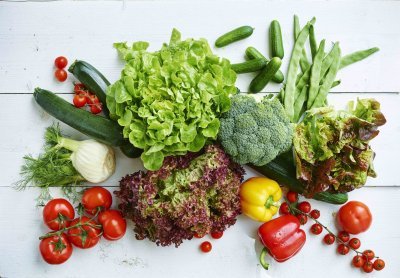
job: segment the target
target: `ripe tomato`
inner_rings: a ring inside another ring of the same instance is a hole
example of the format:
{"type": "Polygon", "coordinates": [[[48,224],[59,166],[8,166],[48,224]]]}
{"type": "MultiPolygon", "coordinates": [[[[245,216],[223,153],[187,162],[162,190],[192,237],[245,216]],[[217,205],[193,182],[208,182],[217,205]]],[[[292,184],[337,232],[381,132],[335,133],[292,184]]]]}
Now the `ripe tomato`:
{"type": "Polygon", "coordinates": [[[366,261],[363,266],[362,268],[364,272],[369,273],[373,271],[374,270],[373,265],[374,264],[370,261],[366,261]]]}
{"type": "Polygon", "coordinates": [[[85,91],[86,88],[85,88],[84,84],[80,83],[75,83],[74,86],[74,93],[78,94],[85,91]]]}
{"type": "Polygon", "coordinates": [[[100,102],[97,96],[91,93],[89,93],[87,97],[88,99],[88,104],[99,104],[100,102]]]}
{"type": "Polygon", "coordinates": [[[102,187],[98,186],[96,186],[86,190],[83,194],[82,199],[82,204],[85,209],[88,213],[94,215],[97,211],[99,207],[102,210],[106,210],[110,208],[112,203],[112,196],[110,192],[106,189],[102,187]]]}
{"type": "Polygon", "coordinates": [[[99,104],[94,104],[90,105],[90,110],[92,114],[100,114],[98,113],[102,112],[102,106],[99,102],[99,104]]]}
{"type": "Polygon", "coordinates": [[[337,250],[338,253],[342,255],[345,255],[349,253],[349,247],[347,245],[343,244],[339,244],[337,250]]]}
{"type": "Polygon", "coordinates": [[[306,216],[302,214],[299,214],[295,216],[298,218],[298,219],[301,225],[305,225],[306,224],[308,220],[307,216],[306,216]]]}
{"type": "Polygon", "coordinates": [[[314,235],[318,235],[321,234],[323,229],[321,225],[317,223],[316,223],[312,225],[310,229],[311,233],[316,234],[314,235]]]}
{"type": "Polygon", "coordinates": [[[352,238],[349,242],[349,246],[354,249],[358,249],[361,245],[361,243],[359,239],[357,238],[352,238]]]}
{"type": "Polygon", "coordinates": [[[194,232],[194,237],[197,238],[203,238],[204,236],[203,234],[203,236],[198,234],[197,231],[195,234],[194,232]]]}
{"type": "Polygon", "coordinates": [[[63,82],[67,79],[68,74],[67,73],[64,69],[57,69],[55,72],[55,76],[58,81],[63,82]]]}
{"type": "Polygon", "coordinates": [[[363,254],[367,260],[371,260],[375,257],[375,253],[371,250],[367,250],[363,251],[363,254]]]}
{"type": "Polygon", "coordinates": [[[61,264],[68,260],[71,257],[73,248],[71,244],[68,240],[66,234],[61,234],[61,236],[57,236],[57,235],[42,239],[39,245],[39,249],[43,259],[50,264],[61,264]]]}
{"type": "Polygon", "coordinates": [[[71,226],[81,223],[82,226],[69,229],[67,233],[69,241],[74,245],[80,248],[85,249],[90,248],[96,245],[100,239],[101,233],[101,229],[93,226],[99,224],[85,216],[80,217],[82,218],[77,218],[72,221],[70,225],[71,226]]]}
{"type": "Polygon", "coordinates": [[[291,203],[293,203],[297,201],[298,199],[298,194],[297,192],[289,191],[288,192],[286,196],[287,200],[291,203]]]}
{"type": "Polygon", "coordinates": [[[87,100],[86,96],[80,94],[76,94],[73,99],[73,104],[74,102],[75,107],[80,108],[86,105],[87,101],[87,100]]]}
{"type": "Polygon", "coordinates": [[[325,243],[325,244],[330,245],[334,243],[335,242],[335,238],[333,234],[326,234],[323,239],[325,243]]]}
{"type": "Polygon", "coordinates": [[[210,252],[212,248],[212,244],[208,241],[204,241],[206,242],[201,243],[200,248],[202,252],[206,253],[210,252]]]}
{"type": "Polygon", "coordinates": [[[365,259],[361,256],[357,255],[354,257],[353,258],[352,262],[353,266],[354,266],[358,268],[362,267],[364,265],[365,261],[365,259]]]}
{"type": "Polygon", "coordinates": [[[45,206],[43,210],[43,220],[46,225],[52,230],[59,230],[63,228],[68,227],[70,222],[75,216],[75,211],[72,205],[67,200],[60,198],[54,199],[48,202],[45,206]]]}
{"type": "Polygon", "coordinates": [[[372,220],[372,216],[370,211],[368,207],[364,204],[360,202],[355,201],[351,201],[346,204],[340,208],[337,214],[337,219],[338,223],[343,229],[351,234],[358,234],[365,231],[370,227],[372,220]]]}
{"type": "Polygon", "coordinates": [[[315,209],[310,212],[310,216],[315,219],[318,219],[320,216],[320,211],[315,209]]]}
{"type": "Polygon", "coordinates": [[[381,259],[376,259],[373,263],[373,268],[378,271],[382,270],[385,266],[385,262],[381,259]]]}
{"type": "Polygon", "coordinates": [[[345,231],[340,231],[338,235],[338,238],[342,240],[344,242],[345,242],[349,241],[350,237],[349,233],[345,231]]]}
{"type": "Polygon", "coordinates": [[[101,212],[98,216],[98,222],[102,225],[103,229],[103,237],[109,240],[117,240],[123,237],[125,234],[127,226],[126,220],[123,217],[121,212],[117,210],[108,210],[101,212]]]}
{"type": "Polygon", "coordinates": [[[223,231],[214,231],[216,232],[211,232],[211,237],[215,239],[220,239],[223,235],[223,231]]]}
{"type": "Polygon", "coordinates": [[[279,210],[279,211],[281,215],[285,215],[290,213],[289,206],[286,202],[283,202],[280,207],[279,210]]]}
{"type": "Polygon", "coordinates": [[[64,57],[64,56],[60,56],[56,58],[54,64],[55,62],[55,66],[59,69],[63,69],[67,66],[68,62],[67,58],[64,57]]]}
{"type": "Polygon", "coordinates": [[[305,213],[309,213],[311,210],[311,204],[309,202],[305,201],[304,201],[300,203],[299,203],[297,207],[298,207],[299,210],[305,213]]]}

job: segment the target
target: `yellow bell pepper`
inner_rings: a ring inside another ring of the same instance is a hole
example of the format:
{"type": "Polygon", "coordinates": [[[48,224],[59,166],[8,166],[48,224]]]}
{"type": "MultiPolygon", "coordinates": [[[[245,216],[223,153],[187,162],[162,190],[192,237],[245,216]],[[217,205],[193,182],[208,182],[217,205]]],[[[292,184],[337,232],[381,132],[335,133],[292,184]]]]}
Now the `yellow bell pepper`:
{"type": "Polygon", "coordinates": [[[280,204],[279,200],[280,200],[282,196],[282,192],[280,187],[278,183],[268,178],[264,177],[254,177],[247,180],[241,184],[239,193],[241,202],[241,208],[243,213],[249,217],[257,221],[266,222],[270,220],[278,211],[280,204]]]}

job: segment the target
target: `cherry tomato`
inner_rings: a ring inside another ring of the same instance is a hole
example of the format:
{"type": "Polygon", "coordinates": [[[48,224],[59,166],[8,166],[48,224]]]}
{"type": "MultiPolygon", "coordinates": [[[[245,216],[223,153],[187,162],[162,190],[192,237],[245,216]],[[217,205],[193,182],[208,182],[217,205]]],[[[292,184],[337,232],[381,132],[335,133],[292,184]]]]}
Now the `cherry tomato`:
{"type": "Polygon", "coordinates": [[[311,233],[316,234],[314,235],[318,235],[321,234],[323,229],[321,225],[317,223],[316,223],[312,225],[310,229],[311,233]]]}
{"type": "Polygon", "coordinates": [[[61,236],[56,235],[41,240],[39,247],[39,249],[43,259],[50,264],[61,264],[68,260],[71,257],[73,248],[71,244],[68,240],[66,234],[61,234],[61,236]]]}
{"type": "Polygon", "coordinates": [[[352,238],[351,240],[350,238],[349,245],[350,247],[354,249],[358,249],[361,245],[361,243],[359,239],[357,238],[352,238]]]}
{"type": "Polygon", "coordinates": [[[308,220],[307,216],[306,216],[302,214],[299,214],[295,216],[298,218],[298,219],[301,225],[305,225],[306,224],[308,220]]]}
{"type": "Polygon", "coordinates": [[[286,202],[283,202],[280,207],[279,210],[279,211],[281,215],[285,215],[290,213],[289,206],[286,202]]]}
{"type": "Polygon", "coordinates": [[[201,251],[205,253],[207,253],[211,251],[212,249],[212,244],[208,241],[204,241],[206,242],[202,242],[200,246],[201,251]]]}
{"type": "Polygon", "coordinates": [[[374,264],[370,261],[366,261],[363,266],[362,268],[364,272],[369,273],[373,271],[374,270],[373,265],[374,264]]]}
{"type": "Polygon", "coordinates": [[[74,92],[77,94],[81,93],[82,91],[84,92],[86,88],[85,87],[82,83],[75,83],[74,86],[74,92]]]}
{"type": "Polygon", "coordinates": [[[203,234],[203,236],[198,234],[197,231],[195,234],[194,232],[194,237],[197,238],[203,238],[204,236],[203,234]]]}
{"type": "Polygon", "coordinates": [[[358,234],[365,231],[370,227],[372,220],[372,216],[370,211],[368,207],[364,204],[360,202],[355,201],[351,201],[346,204],[340,208],[337,214],[337,219],[338,223],[342,228],[344,230],[351,234],[358,234]]]}
{"type": "Polygon", "coordinates": [[[89,93],[88,92],[88,97],[87,95],[88,101],[87,100],[88,104],[99,104],[100,102],[97,96],[93,94],[89,93]]]}
{"type": "Polygon", "coordinates": [[[289,191],[288,192],[286,196],[287,200],[291,203],[293,203],[297,201],[298,199],[298,194],[297,192],[289,191]]]}
{"type": "Polygon", "coordinates": [[[102,106],[99,102],[99,104],[94,104],[90,105],[90,110],[92,114],[100,114],[98,113],[102,112],[102,106]]]}
{"type": "Polygon", "coordinates": [[[367,250],[363,251],[363,254],[367,260],[371,260],[375,257],[375,253],[371,250],[367,250]]]}
{"type": "Polygon", "coordinates": [[[90,248],[96,245],[100,239],[101,233],[101,229],[93,226],[99,224],[85,216],[80,217],[82,218],[77,218],[72,221],[70,225],[71,226],[81,223],[82,226],[69,229],[67,233],[69,241],[74,245],[80,248],[85,249],[90,248]]]}
{"type": "Polygon", "coordinates": [[[76,94],[73,99],[73,104],[74,102],[75,107],[80,108],[86,105],[87,101],[87,99],[84,95],[78,94],[76,94]]]}
{"type": "Polygon", "coordinates": [[[52,230],[59,230],[63,228],[68,227],[70,222],[75,216],[75,211],[71,203],[64,199],[58,198],[59,199],[54,199],[48,202],[45,206],[43,210],[43,220],[46,225],[52,230]]]}
{"type": "Polygon", "coordinates": [[[220,239],[223,235],[223,231],[214,231],[216,232],[211,232],[211,237],[215,239],[220,239]]]}
{"type": "Polygon", "coordinates": [[[310,216],[315,219],[318,219],[320,216],[320,211],[315,209],[310,212],[310,216]]]}
{"type": "Polygon", "coordinates": [[[68,74],[67,73],[64,69],[57,69],[55,72],[55,76],[58,81],[63,82],[67,79],[68,74]]]}
{"type": "Polygon", "coordinates": [[[106,210],[110,208],[112,203],[112,196],[110,192],[106,189],[102,187],[98,186],[96,186],[88,189],[83,193],[82,200],[82,204],[85,209],[88,213],[94,215],[97,211],[99,207],[102,210],[106,210]]]}
{"type": "Polygon", "coordinates": [[[352,262],[353,266],[354,266],[358,268],[362,267],[364,265],[365,261],[366,260],[362,257],[364,256],[357,255],[354,257],[353,258],[352,262]]]}
{"type": "Polygon", "coordinates": [[[330,245],[334,243],[335,241],[335,236],[332,234],[326,234],[323,239],[323,242],[324,240],[325,244],[330,245]]]}
{"type": "Polygon", "coordinates": [[[349,241],[350,237],[349,233],[348,233],[345,231],[340,231],[338,234],[338,238],[344,242],[345,242],[349,241]]]}
{"type": "Polygon", "coordinates": [[[373,263],[373,268],[378,271],[382,270],[385,266],[385,262],[381,259],[376,259],[373,263]]]}
{"type": "Polygon", "coordinates": [[[338,253],[342,255],[345,255],[349,253],[349,247],[347,245],[343,244],[339,244],[337,250],[338,253]]]}
{"type": "Polygon", "coordinates": [[[127,226],[126,220],[123,217],[121,212],[117,210],[108,210],[101,212],[98,216],[98,222],[102,225],[103,229],[103,237],[109,240],[117,240],[121,238],[125,235],[127,226]]]}
{"type": "Polygon", "coordinates": [[[297,207],[298,207],[299,210],[305,213],[309,213],[311,210],[311,204],[309,202],[305,201],[304,201],[300,203],[299,203],[297,207]]]}
{"type": "Polygon", "coordinates": [[[64,57],[64,56],[60,56],[56,58],[54,62],[56,67],[59,69],[63,69],[67,66],[68,62],[67,58],[64,57]]]}

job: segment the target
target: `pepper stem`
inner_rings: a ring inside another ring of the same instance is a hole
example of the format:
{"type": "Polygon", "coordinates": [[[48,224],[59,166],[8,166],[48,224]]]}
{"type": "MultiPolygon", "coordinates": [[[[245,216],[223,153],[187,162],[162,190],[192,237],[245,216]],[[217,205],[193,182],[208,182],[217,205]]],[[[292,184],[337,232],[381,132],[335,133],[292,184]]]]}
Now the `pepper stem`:
{"type": "Polygon", "coordinates": [[[277,202],[273,200],[273,196],[269,196],[267,200],[264,205],[267,209],[270,209],[271,206],[275,206],[275,207],[279,208],[280,204],[279,200],[278,202],[277,202]]]}
{"type": "Polygon", "coordinates": [[[264,269],[268,270],[269,266],[269,262],[268,264],[265,260],[265,258],[268,252],[267,248],[264,247],[261,252],[259,259],[261,265],[264,269]]]}

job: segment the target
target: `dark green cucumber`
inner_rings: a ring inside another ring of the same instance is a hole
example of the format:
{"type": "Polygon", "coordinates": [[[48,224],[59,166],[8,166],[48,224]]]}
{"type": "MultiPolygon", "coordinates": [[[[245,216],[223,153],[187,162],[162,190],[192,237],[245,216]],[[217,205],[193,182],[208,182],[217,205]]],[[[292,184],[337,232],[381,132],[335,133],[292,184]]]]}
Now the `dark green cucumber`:
{"type": "Polygon", "coordinates": [[[269,31],[270,38],[271,56],[272,57],[279,57],[281,60],[284,56],[284,51],[282,37],[281,28],[279,23],[277,20],[273,20],[271,23],[269,31]]]}
{"type": "Polygon", "coordinates": [[[109,113],[106,104],[106,92],[107,88],[110,84],[110,82],[94,67],[90,64],[81,60],[77,60],[69,67],[68,71],[72,73],[80,82],[84,84],[86,88],[97,96],[102,104],[103,104],[102,109],[104,115],[108,117],[109,113]]]}
{"type": "Polygon", "coordinates": [[[134,147],[127,139],[126,143],[121,146],[120,145],[120,149],[124,155],[130,158],[136,158],[140,157],[143,151],[144,150],[134,147]]]}
{"type": "Polygon", "coordinates": [[[222,47],[234,42],[241,40],[250,36],[253,32],[254,28],[250,26],[241,26],[231,31],[226,33],[218,38],[215,42],[215,46],[218,47],[222,47]]]}
{"type": "Polygon", "coordinates": [[[265,67],[266,63],[265,59],[259,58],[258,59],[254,59],[246,61],[241,63],[233,64],[231,66],[232,70],[239,74],[241,73],[245,73],[254,72],[260,70],[265,67]]]}
{"type": "Polygon", "coordinates": [[[40,88],[36,88],[33,95],[37,103],[48,113],[59,120],[92,138],[109,145],[116,146],[123,146],[127,141],[123,138],[122,129],[118,124],[118,123],[110,119],[103,117],[94,115],[88,111],[74,107],[73,105],[51,92],[40,88]]]}
{"type": "MultiPolygon", "coordinates": [[[[296,180],[296,170],[292,160],[288,155],[283,155],[279,156],[271,162],[263,166],[247,165],[260,173],[274,180],[280,184],[286,186],[291,190],[301,194],[304,190],[304,188],[300,181],[296,180]]],[[[345,193],[338,193],[321,192],[314,194],[313,199],[333,204],[342,204],[346,203],[348,199],[348,195],[345,193]]]]}
{"type": "MultiPolygon", "coordinates": [[[[264,59],[267,64],[269,61],[264,55],[255,48],[253,47],[248,47],[245,52],[247,58],[250,59],[256,59],[260,58],[264,59]]],[[[272,81],[278,83],[282,83],[284,80],[284,76],[283,74],[279,69],[275,74],[272,79],[272,81]]]]}
{"type": "Polygon", "coordinates": [[[262,70],[251,82],[249,88],[251,93],[257,93],[259,92],[268,84],[279,69],[281,65],[281,59],[278,57],[273,57],[268,63],[262,70]]]}

